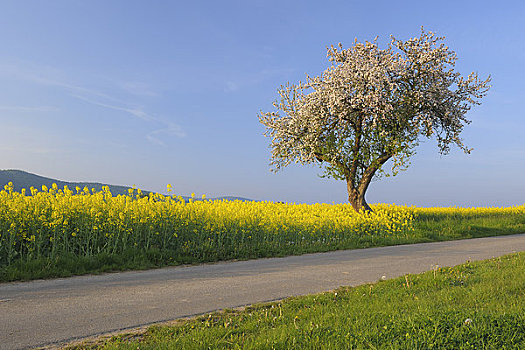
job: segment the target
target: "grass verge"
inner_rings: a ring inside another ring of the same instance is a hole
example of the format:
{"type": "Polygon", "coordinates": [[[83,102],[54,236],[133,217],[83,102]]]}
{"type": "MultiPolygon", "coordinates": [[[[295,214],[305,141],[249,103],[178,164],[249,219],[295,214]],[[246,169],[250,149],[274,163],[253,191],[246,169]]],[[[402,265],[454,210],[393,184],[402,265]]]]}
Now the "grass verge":
{"type": "Polygon", "coordinates": [[[346,287],[327,293],[291,298],[278,302],[250,306],[242,311],[227,310],[180,322],[173,326],[152,326],[142,333],[127,335],[119,335],[93,345],[77,345],[69,349],[271,349],[511,349],[525,347],[525,304],[523,298],[525,291],[525,253],[519,253],[499,258],[478,262],[471,262],[451,268],[441,268],[418,275],[411,275],[352,288],[346,287]]]}

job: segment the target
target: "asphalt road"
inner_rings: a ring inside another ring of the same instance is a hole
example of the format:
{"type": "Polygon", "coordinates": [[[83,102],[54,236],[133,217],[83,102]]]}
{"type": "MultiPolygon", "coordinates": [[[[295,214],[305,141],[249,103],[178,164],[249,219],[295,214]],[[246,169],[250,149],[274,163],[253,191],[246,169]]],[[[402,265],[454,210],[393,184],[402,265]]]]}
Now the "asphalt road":
{"type": "Polygon", "coordinates": [[[330,290],[347,285],[357,285],[376,281],[383,276],[391,278],[409,273],[417,273],[432,269],[435,265],[451,266],[463,263],[468,260],[481,260],[519,251],[525,251],[525,234],[477,239],[353,250],[288,257],[212,264],[184,267],[173,267],[147,271],[116,273],[93,276],[84,276],[62,279],[0,284],[0,349],[22,349],[61,344],[82,338],[213,311],[294,296],[330,290]]]}

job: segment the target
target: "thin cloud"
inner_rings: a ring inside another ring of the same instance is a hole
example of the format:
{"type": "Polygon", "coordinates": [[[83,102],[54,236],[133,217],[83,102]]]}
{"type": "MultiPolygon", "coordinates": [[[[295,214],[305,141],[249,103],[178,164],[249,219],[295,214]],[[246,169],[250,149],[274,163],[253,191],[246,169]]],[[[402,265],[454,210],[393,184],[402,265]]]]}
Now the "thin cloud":
{"type": "MultiPolygon", "coordinates": [[[[142,120],[153,123],[160,124],[162,128],[152,131],[146,134],[146,139],[152,143],[159,145],[163,144],[161,140],[156,136],[161,135],[181,137],[185,137],[186,135],[180,126],[171,122],[167,122],[153,116],[145,111],[141,108],[130,108],[126,106],[127,103],[110,95],[100,91],[73,84],[68,83],[60,70],[47,66],[40,66],[25,62],[14,64],[7,64],[0,61],[0,75],[9,76],[28,81],[36,84],[55,87],[66,90],[70,96],[91,104],[113,110],[124,112],[142,120]]],[[[121,88],[132,94],[144,96],[156,96],[156,93],[146,84],[138,82],[129,82],[118,84],[121,88]]],[[[47,112],[48,106],[38,107],[8,106],[4,106],[4,110],[0,105],[0,110],[34,111],[38,110],[47,112]]]]}
{"type": "Polygon", "coordinates": [[[19,112],[55,112],[59,111],[59,107],[49,106],[11,106],[5,105],[1,106],[0,104],[0,111],[19,112]]]}
{"type": "Polygon", "coordinates": [[[185,132],[183,131],[181,127],[174,123],[169,123],[166,128],[159,129],[151,132],[146,135],[147,139],[152,143],[160,146],[164,146],[165,145],[163,141],[158,138],[158,136],[162,135],[169,136],[175,136],[181,138],[186,136],[185,132]]]}
{"type": "Polygon", "coordinates": [[[238,84],[232,81],[228,81],[225,83],[224,92],[233,92],[239,89],[239,88],[238,84]]]}
{"type": "Polygon", "coordinates": [[[113,97],[100,91],[68,83],[63,79],[55,78],[64,74],[57,69],[47,66],[43,66],[24,62],[21,64],[0,63],[0,74],[10,76],[37,84],[42,85],[62,88],[72,93],[79,93],[106,99],[116,102],[123,102],[113,97]]]}
{"type": "Polygon", "coordinates": [[[8,146],[0,146],[0,152],[4,152],[15,153],[20,152],[22,149],[24,153],[30,153],[42,155],[45,154],[51,154],[68,153],[68,151],[63,149],[57,148],[35,147],[29,147],[25,144],[24,147],[8,146]]]}
{"type": "Polygon", "coordinates": [[[143,120],[151,122],[155,122],[166,125],[165,127],[150,132],[146,135],[146,139],[153,144],[161,146],[166,145],[156,136],[162,135],[179,137],[180,138],[185,137],[186,135],[182,128],[177,124],[170,122],[167,123],[156,118],[143,111],[142,109],[136,108],[135,109],[112,105],[91,100],[82,96],[76,95],[71,95],[74,97],[89,103],[95,105],[111,109],[125,112],[143,120]]]}
{"type": "Polygon", "coordinates": [[[147,121],[157,121],[156,119],[139,108],[128,108],[120,106],[112,105],[96,101],[79,95],[71,94],[71,96],[89,103],[95,105],[111,109],[128,113],[140,119],[147,121]]]}
{"type": "Polygon", "coordinates": [[[140,82],[134,81],[130,82],[123,82],[117,83],[118,86],[125,91],[130,94],[138,96],[150,97],[154,97],[159,96],[157,92],[153,91],[153,90],[148,84],[140,82]]]}

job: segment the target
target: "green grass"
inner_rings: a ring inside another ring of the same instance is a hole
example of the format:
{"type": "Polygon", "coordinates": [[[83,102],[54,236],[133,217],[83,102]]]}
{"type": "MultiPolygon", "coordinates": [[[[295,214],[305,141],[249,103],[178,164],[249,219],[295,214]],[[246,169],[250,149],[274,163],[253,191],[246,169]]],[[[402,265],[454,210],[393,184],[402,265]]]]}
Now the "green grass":
{"type": "Polygon", "coordinates": [[[68,277],[76,275],[91,274],[131,270],[141,270],[162,267],[170,264],[170,258],[167,252],[162,252],[152,249],[146,251],[139,249],[130,249],[120,254],[112,254],[102,253],[88,257],[71,254],[65,254],[52,258],[39,258],[27,261],[19,260],[10,265],[0,268],[0,281],[24,281],[36,279],[41,279],[61,277],[68,277]]]}
{"type": "Polygon", "coordinates": [[[354,249],[383,246],[474,238],[521,233],[525,233],[525,216],[517,214],[497,215],[499,214],[465,216],[449,214],[419,215],[414,222],[414,230],[397,236],[371,235],[360,235],[354,234],[340,235],[332,240],[297,242],[293,244],[277,244],[261,239],[244,241],[242,244],[236,240],[229,250],[227,245],[218,251],[213,244],[198,241],[190,242],[184,251],[174,251],[152,247],[148,249],[128,249],[124,252],[111,254],[105,253],[94,254],[90,256],[80,256],[72,254],[62,254],[53,258],[45,257],[28,260],[18,260],[8,265],[0,266],[0,282],[29,280],[44,278],[52,278],[103,272],[147,269],[173,265],[192,264],[230,260],[239,260],[296,255],[345,249],[354,249]]]}
{"type": "Polygon", "coordinates": [[[422,215],[414,221],[415,229],[411,236],[420,242],[429,241],[444,241],[462,239],[478,238],[492,236],[525,233],[525,216],[516,214],[510,215],[486,215],[467,217],[443,214],[438,216],[426,216],[422,215]]]}
{"type": "Polygon", "coordinates": [[[466,264],[451,268],[441,268],[418,275],[411,275],[354,288],[341,288],[335,291],[310,296],[289,298],[284,301],[251,306],[241,311],[227,310],[180,322],[173,326],[152,326],[142,333],[116,336],[89,346],[78,346],[73,348],[134,349],[518,349],[525,348],[525,253],[519,253],[500,258],[466,264]]]}

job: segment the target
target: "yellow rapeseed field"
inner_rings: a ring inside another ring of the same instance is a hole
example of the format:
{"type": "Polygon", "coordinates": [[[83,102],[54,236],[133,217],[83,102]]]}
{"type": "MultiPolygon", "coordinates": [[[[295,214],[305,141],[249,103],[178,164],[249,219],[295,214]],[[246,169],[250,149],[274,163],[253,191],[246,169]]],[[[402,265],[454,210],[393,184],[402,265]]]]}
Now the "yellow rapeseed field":
{"type": "Polygon", "coordinates": [[[270,202],[228,201],[194,200],[185,201],[180,197],[151,194],[145,197],[140,190],[131,190],[128,196],[112,196],[107,187],[101,193],[79,188],[72,190],[66,187],[60,190],[55,184],[50,188],[43,187],[40,192],[31,187],[31,195],[26,195],[25,191],[15,192],[10,182],[0,193],[0,265],[10,264],[13,260],[55,256],[64,253],[87,256],[104,252],[111,254],[122,252],[129,248],[170,250],[176,261],[177,255],[188,255],[202,258],[207,255],[234,256],[234,252],[240,249],[277,251],[284,246],[329,245],[349,237],[370,235],[385,236],[403,234],[411,230],[414,217],[414,208],[390,205],[374,205],[372,213],[356,214],[349,204],[289,204],[270,202]]]}
{"type": "Polygon", "coordinates": [[[55,185],[49,188],[14,191],[10,182],[0,193],[0,267],[9,265],[14,262],[68,255],[87,257],[99,254],[116,255],[132,250],[161,252],[164,258],[168,257],[168,263],[191,262],[260,257],[386,244],[408,242],[418,235],[422,237],[434,230],[438,240],[459,238],[456,233],[445,237],[453,227],[466,232],[481,221],[493,220],[482,227],[498,230],[505,225],[512,229],[521,230],[525,224],[525,205],[503,208],[422,208],[383,204],[372,205],[373,212],[356,214],[349,204],[293,204],[273,202],[239,201],[192,199],[186,201],[181,197],[156,194],[145,195],[139,190],[130,189],[128,195],[112,196],[107,187],[99,192],[86,188],[60,189],[55,185]]]}
{"type": "Polygon", "coordinates": [[[466,217],[482,217],[494,215],[504,216],[507,215],[512,215],[516,214],[521,215],[525,215],[525,203],[524,205],[505,207],[471,207],[467,208],[457,207],[433,207],[427,208],[415,207],[411,207],[412,213],[417,216],[425,215],[426,216],[436,216],[459,217],[457,218],[466,217]]]}

